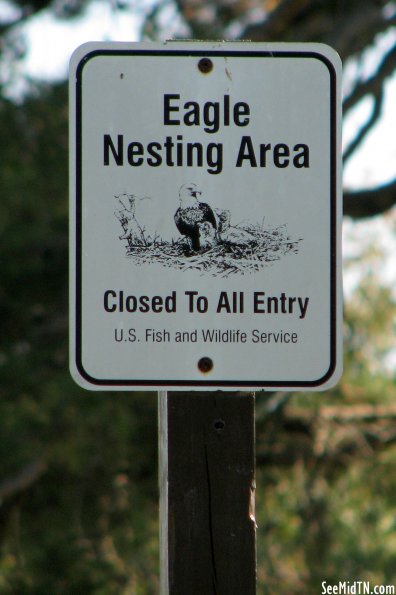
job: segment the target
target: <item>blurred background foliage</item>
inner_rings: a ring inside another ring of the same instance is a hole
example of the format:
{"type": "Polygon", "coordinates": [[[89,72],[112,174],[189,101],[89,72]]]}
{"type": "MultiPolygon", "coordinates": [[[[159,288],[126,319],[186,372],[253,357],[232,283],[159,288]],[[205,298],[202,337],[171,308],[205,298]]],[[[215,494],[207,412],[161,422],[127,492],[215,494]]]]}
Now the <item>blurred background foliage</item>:
{"type": "MultiPolygon", "coordinates": [[[[155,393],[86,393],[73,384],[68,372],[67,307],[68,296],[67,213],[68,112],[66,82],[28,82],[24,96],[10,97],[6,87],[28,50],[21,26],[44,11],[71,22],[85,11],[89,3],[79,0],[0,2],[0,49],[3,63],[0,103],[0,317],[0,594],[40,594],[150,595],[158,593],[157,403],[155,393]]],[[[369,580],[376,584],[396,584],[396,508],[395,289],[378,274],[386,256],[375,241],[345,260],[345,272],[354,269],[357,280],[347,293],[345,304],[345,374],[337,387],[324,394],[257,394],[257,470],[258,594],[307,595],[321,593],[321,582],[369,580]]],[[[140,38],[163,39],[171,34],[199,38],[245,38],[254,40],[323,41],[336,48],[351,73],[344,99],[345,115],[368,96],[373,106],[345,150],[345,160],[352,158],[381,117],[387,81],[393,80],[396,67],[395,37],[379,54],[369,74],[362,66],[368,50],[376,46],[379,36],[395,34],[396,3],[377,0],[187,0],[139,2],[127,0],[110,3],[113,13],[137,12],[141,20],[140,38]]],[[[379,217],[395,229],[396,165],[391,177],[379,185],[344,191],[344,212],[348,220],[379,217]]]]}

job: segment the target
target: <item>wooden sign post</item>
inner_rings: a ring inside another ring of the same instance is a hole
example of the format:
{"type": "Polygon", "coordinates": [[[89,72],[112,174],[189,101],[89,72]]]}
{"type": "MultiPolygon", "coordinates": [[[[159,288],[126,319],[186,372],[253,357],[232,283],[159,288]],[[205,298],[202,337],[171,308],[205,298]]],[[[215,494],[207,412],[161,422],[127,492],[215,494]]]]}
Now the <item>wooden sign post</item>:
{"type": "Polygon", "coordinates": [[[73,53],[70,70],[70,370],[78,385],[91,390],[162,390],[160,403],[161,562],[162,595],[252,595],[255,590],[254,450],[254,398],[252,393],[232,392],[263,390],[325,390],[337,383],[342,371],[341,198],[341,62],[334,50],[321,44],[285,44],[209,42],[168,42],[160,43],[87,43],[73,53]]]}
{"type": "Polygon", "coordinates": [[[255,462],[254,394],[215,392],[159,392],[160,515],[161,595],[255,595],[256,588],[255,462]]]}

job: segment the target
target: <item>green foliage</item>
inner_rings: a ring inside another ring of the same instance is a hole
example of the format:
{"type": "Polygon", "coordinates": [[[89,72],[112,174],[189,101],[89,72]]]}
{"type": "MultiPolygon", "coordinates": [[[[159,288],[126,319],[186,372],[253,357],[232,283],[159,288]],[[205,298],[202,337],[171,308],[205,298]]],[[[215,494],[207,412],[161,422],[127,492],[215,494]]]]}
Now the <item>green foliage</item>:
{"type": "Polygon", "coordinates": [[[1,399],[0,478],[20,478],[31,461],[41,461],[44,470],[27,491],[10,493],[0,509],[1,548],[0,585],[1,593],[143,593],[157,593],[157,529],[158,521],[156,396],[152,394],[90,394],[76,387],[68,375],[67,361],[67,111],[65,86],[40,89],[19,106],[3,100],[0,106],[0,128],[5,141],[0,144],[2,199],[0,204],[2,269],[0,297],[2,331],[0,345],[1,399]]]}
{"type": "Polygon", "coordinates": [[[6,423],[2,425],[1,473],[4,478],[10,476],[34,458],[44,461],[47,469],[27,493],[5,502],[2,511],[3,536],[0,593],[103,593],[138,592],[142,585],[146,585],[143,593],[156,593],[157,558],[158,498],[156,483],[156,399],[154,394],[118,395],[106,394],[93,396],[78,389],[63,371],[51,380],[43,381],[38,387],[26,387],[24,392],[0,402],[1,417],[6,423]],[[133,583],[137,589],[127,591],[133,583]]]}
{"type": "Polygon", "coordinates": [[[327,467],[317,466],[310,469],[299,461],[290,469],[259,470],[258,485],[262,486],[262,494],[258,496],[258,512],[259,593],[265,595],[281,593],[315,595],[320,592],[322,580],[334,585],[341,581],[365,580],[378,585],[394,584],[396,576],[396,548],[395,525],[396,503],[394,497],[396,486],[393,473],[396,457],[395,446],[385,454],[374,455],[365,451],[366,460],[362,457],[333,477],[329,477],[327,467]]]}

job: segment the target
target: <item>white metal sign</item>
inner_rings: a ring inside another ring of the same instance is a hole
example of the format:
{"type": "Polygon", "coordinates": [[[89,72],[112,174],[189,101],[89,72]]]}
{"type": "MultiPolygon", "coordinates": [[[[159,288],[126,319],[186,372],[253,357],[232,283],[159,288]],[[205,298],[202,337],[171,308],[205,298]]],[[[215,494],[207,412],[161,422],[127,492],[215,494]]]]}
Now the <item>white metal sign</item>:
{"type": "Polygon", "coordinates": [[[340,60],[332,49],[318,44],[205,43],[168,42],[161,44],[87,44],[77,49],[71,60],[70,89],[71,166],[70,171],[71,249],[71,371],[77,382],[86,388],[127,390],[170,388],[222,389],[238,388],[320,390],[335,384],[341,373],[340,154],[340,60]]]}

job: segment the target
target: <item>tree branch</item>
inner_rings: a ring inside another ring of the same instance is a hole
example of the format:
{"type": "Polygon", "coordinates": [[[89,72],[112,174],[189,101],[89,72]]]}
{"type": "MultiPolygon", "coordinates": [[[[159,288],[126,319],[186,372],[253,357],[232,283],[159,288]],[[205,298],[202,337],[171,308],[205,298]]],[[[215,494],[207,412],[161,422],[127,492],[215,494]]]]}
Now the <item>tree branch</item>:
{"type": "Polygon", "coordinates": [[[304,460],[307,464],[320,463],[328,463],[333,472],[337,464],[342,464],[346,457],[349,462],[351,456],[364,454],[370,457],[374,452],[395,444],[396,438],[395,420],[396,416],[396,405],[386,405],[321,406],[317,409],[305,409],[288,405],[281,415],[275,418],[271,416],[266,425],[258,427],[257,438],[257,465],[294,465],[296,461],[304,460]]]}
{"type": "Polygon", "coordinates": [[[313,412],[308,409],[304,410],[290,406],[287,413],[292,417],[311,422],[318,419],[325,421],[332,421],[340,423],[353,423],[368,422],[384,420],[392,420],[396,418],[396,405],[379,405],[360,404],[356,405],[339,405],[341,406],[325,405],[319,407],[318,411],[313,412]]]}
{"type": "Polygon", "coordinates": [[[344,215],[354,218],[365,218],[374,216],[383,213],[396,205],[396,179],[391,182],[382,186],[372,189],[357,191],[344,191],[344,207],[343,211],[344,215]]]}
{"type": "Polygon", "coordinates": [[[4,480],[0,484],[0,503],[7,499],[13,498],[26,490],[40,478],[47,468],[46,464],[42,461],[34,461],[29,463],[13,476],[4,480]]]}
{"type": "Polygon", "coordinates": [[[361,53],[364,49],[372,44],[377,34],[391,27],[394,22],[394,17],[388,19],[384,15],[383,8],[379,2],[374,2],[370,1],[365,3],[355,3],[353,10],[347,15],[344,6],[340,5],[341,9],[334,19],[333,25],[323,38],[323,41],[333,46],[344,60],[351,56],[361,53]]]}
{"type": "Polygon", "coordinates": [[[344,60],[353,55],[359,54],[367,47],[372,44],[377,34],[391,27],[396,20],[396,16],[386,17],[383,9],[384,1],[366,0],[359,2],[340,3],[324,2],[319,4],[310,0],[281,0],[271,12],[267,13],[263,20],[247,25],[240,37],[254,41],[319,41],[327,43],[335,48],[344,60]]]}
{"type": "Polygon", "coordinates": [[[377,96],[383,86],[384,80],[393,74],[396,69],[396,44],[384,57],[379,67],[373,76],[357,85],[351,94],[347,97],[345,99],[343,103],[343,108],[344,114],[353,107],[365,96],[369,94],[377,96]]]}
{"type": "Polygon", "coordinates": [[[307,8],[313,4],[312,0],[283,0],[278,4],[276,8],[267,15],[266,19],[260,22],[251,24],[245,29],[241,37],[253,41],[277,41],[286,39],[286,32],[292,24],[307,8]]]}
{"type": "Polygon", "coordinates": [[[358,132],[353,140],[344,152],[343,157],[343,161],[346,162],[351,156],[363,141],[369,132],[373,127],[380,117],[382,113],[383,102],[384,96],[383,87],[381,86],[378,90],[375,100],[371,115],[366,122],[361,128],[358,132]]]}

